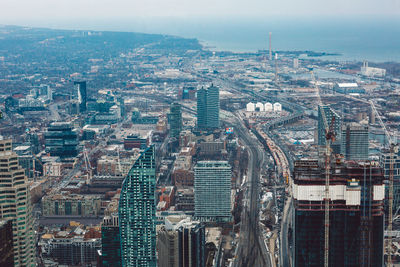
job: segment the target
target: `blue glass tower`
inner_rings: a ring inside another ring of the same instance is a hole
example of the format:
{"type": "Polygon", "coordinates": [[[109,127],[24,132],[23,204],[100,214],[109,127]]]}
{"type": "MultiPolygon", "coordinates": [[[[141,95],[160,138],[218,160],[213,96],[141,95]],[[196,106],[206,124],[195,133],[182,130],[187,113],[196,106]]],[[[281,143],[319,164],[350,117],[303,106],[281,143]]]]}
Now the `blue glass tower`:
{"type": "Polygon", "coordinates": [[[143,152],[133,165],[123,183],[119,205],[119,217],[120,229],[121,247],[122,267],[157,267],[156,248],[156,232],[155,223],[156,219],[155,190],[156,183],[155,168],[155,155],[154,146],[152,145],[143,152]]]}
{"type": "Polygon", "coordinates": [[[207,129],[214,129],[219,128],[219,111],[220,107],[219,92],[219,88],[213,85],[206,89],[202,88],[197,91],[197,127],[202,130],[207,129]]]}

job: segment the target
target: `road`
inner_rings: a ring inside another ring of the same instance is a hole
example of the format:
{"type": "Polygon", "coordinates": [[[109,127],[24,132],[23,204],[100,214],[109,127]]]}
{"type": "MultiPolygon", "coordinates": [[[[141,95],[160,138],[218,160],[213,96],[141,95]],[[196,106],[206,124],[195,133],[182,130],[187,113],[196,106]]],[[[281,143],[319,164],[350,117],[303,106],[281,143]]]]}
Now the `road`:
{"type": "Polygon", "coordinates": [[[255,138],[251,136],[249,132],[244,126],[242,121],[237,120],[235,124],[235,130],[241,140],[248,149],[249,153],[249,162],[248,175],[249,187],[245,194],[245,203],[249,202],[249,205],[245,205],[242,215],[242,220],[236,260],[234,266],[250,266],[259,267],[264,266],[271,267],[271,260],[266,247],[262,239],[262,235],[259,226],[259,187],[260,175],[264,160],[264,154],[262,150],[262,147],[255,138]]]}

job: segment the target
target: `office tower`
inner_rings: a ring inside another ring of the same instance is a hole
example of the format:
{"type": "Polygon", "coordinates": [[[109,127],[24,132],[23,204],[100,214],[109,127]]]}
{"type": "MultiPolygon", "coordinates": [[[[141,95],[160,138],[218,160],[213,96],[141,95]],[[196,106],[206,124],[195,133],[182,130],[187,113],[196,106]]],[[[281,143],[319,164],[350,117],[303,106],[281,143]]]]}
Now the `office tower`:
{"type": "Polygon", "coordinates": [[[14,266],[36,266],[35,255],[35,240],[33,228],[32,208],[28,182],[23,169],[18,164],[17,154],[12,151],[12,140],[0,140],[0,162],[2,162],[2,166],[0,170],[0,174],[2,178],[0,181],[0,219],[12,220],[13,228],[14,266]]]}
{"type": "Polygon", "coordinates": [[[163,227],[157,232],[157,243],[158,263],[158,267],[180,267],[179,260],[179,247],[178,232],[175,230],[169,230],[163,227]]]}
{"type": "Polygon", "coordinates": [[[180,266],[195,267],[201,267],[205,266],[205,226],[197,222],[189,222],[184,224],[178,229],[179,249],[179,256],[180,266]]]}
{"type": "Polygon", "coordinates": [[[122,267],[154,267],[157,265],[156,252],[156,233],[155,224],[156,220],[155,215],[156,210],[155,187],[156,182],[155,171],[155,153],[154,144],[145,150],[134,163],[123,183],[119,205],[119,218],[121,243],[122,267]]]}
{"type": "Polygon", "coordinates": [[[333,129],[336,135],[336,141],[331,144],[331,148],[332,148],[334,154],[340,154],[340,150],[341,142],[340,144],[341,136],[341,132],[342,118],[333,109],[326,105],[319,105],[318,108],[318,145],[321,146],[325,146],[326,144],[326,129],[325,127],[321,109],[323,108],[327,122],[329,128],[330,127],[332,120],[333,117],[335,117],[334,126],[333,124],[333,129]]]}
{"type": "Polygon", "coordinates": [[[45,140],[46,152],[50,153],[51,156],[58,156],[62,158],[69,158],[77,156],[78,152],[77,146],[78,146],[77,132],[75,131],[70,123],[60,122],[52,122],[48,128],[47,132],[45,132],[45,140]]]}
{"type": "Polygon", "coordinates": [[[10,267],[14,266],[14,262],[13,241],[13,232],[12,221],[10,220],[4,220],[0,219],[0,241],[1,239],[0,246],[0,266],[9,267],[10,267]]]}
{"type": "Polygon", "coordinates": [[[219,127],[219,111],[220,107],[219,94],[219,88],[212,85],[208,89],[202,88],[197,91],[197,127],[202,130],[207,129],[214,129],[219,127]]]}
{"type": "Polygon", "coordinates": [[[168,216],[165,220],[165,225],[158,231],[157,240],[158,263],[158,267],[201,267],[205,266],[205,229],[204,225],[197,221],[192,221],[188,218],[177,216],[168,216]]]}
{"type": "MultiPolygon", "coordinates": [[[[397,215],[399,215],[400,213],[400,209],[398,212],[398,210],[400,206],[400,158],[399,154],[394,154],[393,159],[394,160],[393,171],[393,217],[395,217],[397,211],[397,215]]],[[[390,168],[390,152],[388,151],[383,151],[380,156],[380,166],[382,167],[384,175],[386,180],[389,180],[390,168]]],[[[386,189],[386,195],[388,196],[389,194],[388,189],[389,191],[389,186],[388,186],[384,189],[386,189]]]]}
{"type": "Polygon", "coordinates": [[[87,107],[86,108],[87,100],[87,94],[86,81],[77,82],[77,80],[74,84],[77,91],[78,100],[79,104],[79,108],[80,112],[85,112],[87,107]]]}
{"type": "Polygon", "coordinates": [[[111,266],[122,266],[121,257],[121,248],[119,228],[119,221],[118,214],[112,214],[109,216],[105,216],[102,223],[101,228],[102,237],[101,241],[102,245],[102,257],[101,255],[102,266],[106,267],[111,266]]]}
{"type": "MultiPolygon", "coordinates": [[[[376,162],[364,162],[344,161],[342,157],[338,157],[331,163],[329,195],[330,199],[329,228],[329,266],[383,266],[383,260],[384,214],[383,210],[385,196],[382,170],[376,162]]],[[[294,168],[293,192],[294,204],[293,222],[294,228],[293,234],[294,238],[293,254],[294,266],[324,266],[325,220],[325,163],[324,159],[316,160],[309,159],[296,161],[294,168]]]]}
{"type": "Polygon", "coordinates": [[[182,129],[182,116],[181,105],[178,103],[172,103],[170,107],[170,112],[168,115],[168,119],[170,126],[170,136],[172,137],[179,138],[180,133],[182,129]]]}
{"type": "Polygon", "coordinates": [[[341,144],[341,154],[343,154],[346,160],[368,160],[369,152],[369,133],[367,125],[362,125],[355,123],[351,123],[343,126],[342,125],[341,144]]]}
{"type": "Polygon", "coordinates": [[[227,161],[199,161],[195,167],[195,181],[194,185],[195,191],[195,217],[202,221],[230,221],[231,217],[231,203],[230,199],[231,189],[231,167],[227,161]]]}

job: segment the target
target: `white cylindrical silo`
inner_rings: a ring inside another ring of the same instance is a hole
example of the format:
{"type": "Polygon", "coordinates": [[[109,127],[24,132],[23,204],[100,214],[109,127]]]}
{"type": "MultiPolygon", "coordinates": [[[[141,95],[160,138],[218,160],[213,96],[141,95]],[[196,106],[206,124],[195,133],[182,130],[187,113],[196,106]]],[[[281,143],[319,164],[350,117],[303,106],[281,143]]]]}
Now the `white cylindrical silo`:
{"type": "Polygon", "coordinates": [[[250,102],[248,103],[247,103],[246,107],[246,111],[250,112],[254,112],[255,110],[255,104],[251,102],[250,102]]]}
{"type": "Polygon", "coordinates": [[[273,108],[274,112],[281,112],[282,110],[282,106],[279,102],[275,102],[277,103],[274,103],[273,108]]]}
{"type": "Polygon", "coordinates": [[[258,107],[259,111],[264,111],[264,104],[260,102],[259,101],[256,105],[256,110],[258,107]]]}
{"type": "Polygon", "coordinates": [[[272,112],[273,110],[273,105],[271,103],[267,102],[266,104],[265,102],[264,109],[266,112],[272,112]]]}

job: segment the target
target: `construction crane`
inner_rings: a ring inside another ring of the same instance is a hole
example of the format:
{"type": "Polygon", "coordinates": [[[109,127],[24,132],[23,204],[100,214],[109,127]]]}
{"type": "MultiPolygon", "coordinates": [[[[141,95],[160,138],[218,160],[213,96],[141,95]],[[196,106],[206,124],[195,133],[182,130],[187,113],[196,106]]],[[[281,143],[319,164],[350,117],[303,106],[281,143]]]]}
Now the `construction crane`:
{"type": "Polygon", "coordinates": [[[388,206],[389,204],[388,210],[389,214],[388,215],[388,235],[387,250],[388,254],[387,265],[388,267],[392,267],[392,236],[391,236],[393,220],[393,195],[394,161],[394,153],[398,153],[398,144],[395,144],[393,139],[391,135],[388,131],[372,100],[370,100],[370,104],[373,111],[378,119],[379,123],[384,131],[386,137],[389,145],[389,155],[390,159],[389,164],[389,189],[388,206]]]}
{"type": "Polygon", "coordinates": [[[311,76],[315,87],[319,105],[323,120],[323,123],[325,131],[325,192],[325,201],[324,232],[324,267],[329,267],[329,238],[330,220],[329,215],[330,217],[330,198],[329,194],[330,178],[330,171],[331,149],[331,143],[335,141],[335,133],[333,128],[334,126],[335,118],[333,115],[329,126],[326,116],[322,101],[320,95],[320,90],[313,72],[313,69],[310,69],[311,76]]]}

